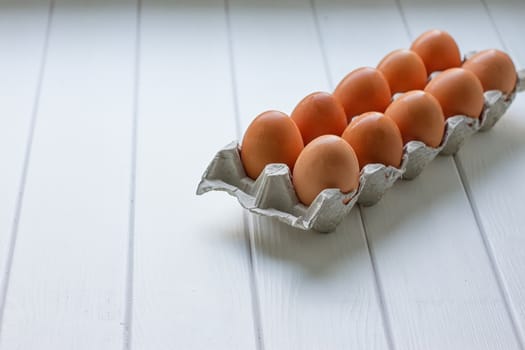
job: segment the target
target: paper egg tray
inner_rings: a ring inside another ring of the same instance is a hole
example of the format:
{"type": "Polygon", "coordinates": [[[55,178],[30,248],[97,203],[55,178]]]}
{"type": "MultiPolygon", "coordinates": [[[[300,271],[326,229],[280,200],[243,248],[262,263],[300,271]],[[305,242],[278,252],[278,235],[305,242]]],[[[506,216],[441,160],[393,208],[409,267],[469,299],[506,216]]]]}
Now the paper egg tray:
{"type": "Polygon", "coordinates": [[[467,138],[479,130],[486,131],[493,127],[513,101],[517,92],[525,89],[525,70],[518,72],[517,86],[513,92],[506,96],[498,91],[488,91],[484,93],[485,102],[482,114],[479,120],[460,115],[446,119],[444,136],[440,146],[436,148],[429,147],[418,141],[411,141],[405,145],[402,161],[400,168],[378,164],[368,164],[361,170],[359,188],[353,192],[344,194],[338,189],[325,189],[316,198],[310,206],[306,206],[299,202],[294,189],[289,168],[284,164],[268,164],[255,182],[246,175],[241,161],[239,145],[235,141],[227,145],[216,154],[204,173],[197,189],[198,195],[211,191],[224,191],[237,198],[240,204],[251,212],[261,215],[275,218],[291,226],[304,230],[312,229],[321,232],[332,232],[357,203],[367,206],[377,203],[388,189],[400,178],[409,180],[418,176],[423,170],[438,154],[449,155],[456,153],[467,138]]]}

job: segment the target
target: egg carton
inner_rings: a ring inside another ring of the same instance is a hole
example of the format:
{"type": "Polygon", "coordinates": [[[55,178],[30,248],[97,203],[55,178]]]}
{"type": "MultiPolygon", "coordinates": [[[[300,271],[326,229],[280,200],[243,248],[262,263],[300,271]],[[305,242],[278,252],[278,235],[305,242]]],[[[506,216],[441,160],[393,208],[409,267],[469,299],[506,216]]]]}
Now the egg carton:
{"type": "Polygon", "coordinates": [[[488,91],[484,93],[484,108],[479,120],[460,115],[451,117],[446,120],[444,137],[440,146],[436,148],[430,147],[419,141],[410,141],[404,146],[402,162],[399,168],[377,164],[368,164],[361,170],[358,188],[352,192],[344,194],[338,189],[324,189],[309,206],[305,206],[298,200],[292,183],[290,170],[286,164],[269,164],[255,181],[247,176],[241,161],[239,144],[235,141],[227,145],[217,153],[203,175],[197,189],[198,196],[210,191],[224,191],[237,198],[242,207],[256,214],[274,218],[296,228],[321,232],[332,232],[357,203],[367,206],[377,203],[389,188],[399,179],[410,180],[418,176],[423,170],[438,154],[449,155],[456,153],[467,138],[478,131],[486,131],[493,127],[506,111],[514,99],[517,92],[525,90],[525,70],[518,72],[517,86],[511,94],[505,95],[498,91],[488,91]]]}

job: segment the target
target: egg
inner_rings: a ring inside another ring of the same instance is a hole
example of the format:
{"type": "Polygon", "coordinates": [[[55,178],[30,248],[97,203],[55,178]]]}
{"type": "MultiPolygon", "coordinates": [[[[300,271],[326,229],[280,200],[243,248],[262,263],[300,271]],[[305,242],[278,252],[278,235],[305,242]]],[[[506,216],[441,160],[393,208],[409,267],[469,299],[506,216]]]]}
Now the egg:
{"type": "Polygon", "coordinates": [[[250,178],[255,179],[260,175],[266,165],[272,163],[285,163],[292,171],[297,158],[303,149],[303,141],[299,130],[295,123],[290,117],[283,113],[278,111],[266,111],[257,116],[248,127],[244,135],[240,152],[241,160],[246,173],[250,178]]]}
{"type": "Polygon", "coordinates": [[[441,73],[432,79],[425,88],[425,91],[433,95],[439,102],[443,110],[445,119],[456,115],[464,115],[473,118],[479,118],[483,109],[484,101],[483,89],[481,83],[473,72],[460,68],[451,68],[441,73]]]}
{"type": "Polygon", "coordinates": [[[311,141],[303,150],[298,157],[293,173],[293,183],[297,196],[302,203],[306,205],[310,205],[321,191],[328,188],[339,188],[342,193],[348,193],[358,188],[360,175],[358,161],[352,147],[345,141],[341,137],[333,135],[323,135],[311,141]]]}
{"type": "Polygon", "coordinates": [[[354,150],[357,156],[360,168],[363,168],[366,164],[378,163],[398,168],[401,164],[403,149],[403,140],[399,129],[394,121],[390,118],[385,117],[383,113],[375,112],[368,112],[352,119],[351,123],[347,127],[341,137],[346,140],[354,150]]]}
{"type": "Polygon", "coordinates": [[[429,74],[435,71],[440,71],[455,67],[461,67],[461,55],[457,44],[452,36],[447,32],[440,30],[430,30],[417,37],[413,42],[410,49],[419,55],[423,61],[425,65],[427,73],[429,74]]]}
{"type": "Polygon", "coordinates": [[[291,114],[291,117],[298,127],[302,136],[305,145],[317,137],[322,135],[331,134],[340,136],[347,125],[347,119],[343,108],[339,101],[331,94],[326,92],[314,92],[300,101],[291,114]]]}
{"type": "Polygon", "coordinates": [[[362,67],[351,72],[339,83],[334,92],[334,96],[339,99],[342,104],[346,114],[348,122],[355,116],[370,111],[383,112],[391,101],[391,91],[385,76],[377,69],[369,67],[362,67]]]}
{"type": "Polygon", "coordinates": [[[391,52],[382,59],[376,68],[383,73],[388,82],[392,94],[400,92],[405,92],[411,90],[423,89],[427,82],[427,73],[424,62],[415,52],[405,49],[400,49],[391,52]]]}
{"type": "Polygon", "coordinates": [[[445,126],[444,122],[445,120],[443,112],[438,100],[429,93],[419,90],[415,90],[404,94],[391,103],[385,112],[385,116],[393,120],[398,127],[402,136],[403,142],[405,144],[411,141],[420,141],[431,147],[435,148],[439,146],[443,137],[445,126]]]}
{"type": "Polygon", "coordinates": [[[477,76],[481,83],[484,91],[493,90],[498,90],[506,94],[508,94],[514,90],[517,78],[516,69],[512,60],[507,54],[499,50],[494,49],[490,49],[476,53],[463,63],[463,68],[472,72],[477,76]]]}

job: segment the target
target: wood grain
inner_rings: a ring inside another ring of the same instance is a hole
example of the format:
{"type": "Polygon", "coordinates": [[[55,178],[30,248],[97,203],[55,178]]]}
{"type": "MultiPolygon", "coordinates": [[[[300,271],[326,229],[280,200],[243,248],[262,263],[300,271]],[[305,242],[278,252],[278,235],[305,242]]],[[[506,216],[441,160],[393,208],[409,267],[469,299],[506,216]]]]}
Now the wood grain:
{"type": "Polygon", "coordinates": [[[128,235],[128,221],[132,106],[136,5],[130,1],[93,1],[88,4],[77,1],[56,1],[47,58],[26,187],[3,320],[1,346],[5,349],[114,349],[122,346],[122,329],[126,268],[126,251],[128,235]]]}
{"type": "MultiPolygon", "coordinates": [[[[336,232],[326,235],[295,230],[267,218],[249,216],[249,227],[252,239],[255,278],[259,300],[264,349],[332,349],[345,348],[368,349],[387,349],[387,342],[375,287],[373,271],[363,233],[358,210],[352,211],[336,232]]],[[[243,131],[256,115],[267,109],[277,109],[289,114],[300,99],[310,92],[330,89],[324,64],[313,11],[309,3],[304,1],[231,1],[230,8],[236,79],[238,85],[240,118],[243,131]]]]}
{"type": "Polygon", "coordinates": [[[209,193],[200,198],[194,194],[199,178],[217,150],[235,138],[235,118],[232,91],[226,20],[223,2],[213,0],[194,2],[188,0],[171,3],[167,1],[144,1],[142,11],[141,53],[137,158],[136,226],[134,263],[135,269],[133,291],[132,349],[253,349],[256,345],[250,286],[250,269],[249,250],[243,230],[241,208],[235,200],[223,193],[209,193]]]}
{"type": "MultiPolygon", "coordinates": [[[[525,339],[525,281],[523,275],[525,264],[525,254],[521,248],[525,243],[525,223],[523,199],[525,195],[522,175],[525,168],[525,140],[523,136],[525,129],[525,97],[523,92],[518,95],[507,113],[493,129],[485,133],[475,135],[459,154],[458,159],[465,177],[468,181],[468,188],[483,231],[488,249],[494,260],[495,267],[501,279],[502,289],[509,301],[509,311],[515,321],[516,331],[523,347],[525,339]]],[[[525,1],[488,1],[489,16],[494,20],[494,25],[479,27],[480,37],[473,43],[479,49],[494,47],[504,49],[510,53],[517,68],[523,69],[525,65],[525,48],[522,41],[525,31],[523,24],[523,14],[525,10],[525,1]],[[489,37],[498,37],[499,41],[485,40],[489,37]]]]}
{"type": "Polygon", "coordinates": [[[2,278],[0,293],[0,349],[514,349],[525,348],[525,234],[523,170],[525,165],[525,93],[520,93],[503,119],[490,131],[472,136],[455,157],[437,157],[417,180],[397,183],[377,206],[354,209],[334,233],[325,235],[295,230],[275,221],[244,213],[235,200],[220,192],[197,197],[194,192],[199,178],[216,151],[231,140],[239,139],[255,115],[270,108],[290,113],[299,100],[312,91],[330,91],[345,74],[360,66],[375,66],[388,51],[407,46],[417,34],[434,27],[451,31],[463,53],[490,47],[508,50],[519,69],[525,67],[524,0],[270,0],[93,0],[55,0],[49,37],[46,33],[50,4],[44,0],[0,0],[0,270],[2,278]]]}
{"type": "Polygon", "coordinates": [[[1,166],[0,179],[0,274],[0,314],[5,300],[5,292],[9,277],[11,257],[11,245],[15,242],[19,209],[21,198],[20,192],[24,187],[25,162],[31,138],[32,122],[39,94],[39,87],[49,16],[49,3],[40,1],[27,1],[23,3],[13,0],[0,2],[0,162],[1,166]]]}
{"type": "MultiPolygon", "coordinates": [[[[377,269],[395,348],[414,349],[516,348],[517,346],[509,318],[466,195],[452,159],[440,157],[431,164],[417,180],[396,184],[377,205],[362,210],[366,230],[377,269]]],[[[373,5],[363,2],[346,5],[341,2],[319,2],[317,6],[328,59],[335,83],[345,72],[364,64],[373,66],[392,49],[408,47],[410,42],[402,17],[394,1],[376,1],[373,5]],[[369,21],[375,21],[378,25],[371,25],[369,21]]],[[[410,10],[416,11],[408,19],[417,18],[426,25],[424,13],[418,12],[418,4],[414,3],[410,10]]],[[[428,17],[433,15],[439,5],[432,3],[433,9],[428,17]]]]}

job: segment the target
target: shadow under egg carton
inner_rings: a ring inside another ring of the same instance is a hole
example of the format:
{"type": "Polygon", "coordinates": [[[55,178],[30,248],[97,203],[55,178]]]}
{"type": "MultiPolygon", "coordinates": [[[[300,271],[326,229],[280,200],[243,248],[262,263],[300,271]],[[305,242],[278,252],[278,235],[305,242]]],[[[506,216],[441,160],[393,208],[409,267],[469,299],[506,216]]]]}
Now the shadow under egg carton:
{"type": "Polygon", "coordinates": [[[517,92],[525,90],[525,71],[519,71],[518,82],[515,90],[507,96],[498,91],[488,91],[484,93],[485,103],[481,117],[477,119],[459,115],[446,119],[444,137],[440,146],[436,148],[429,147],[419,141],[411,141],[404,146],[403,158],[400,168],[378,164],[368,164],[361,171],[358,190],[345,194],[338,189],[324,189],[309,207],[299,202],[294,189],[289,168],[284,164],[269,164],[255,181],[246,176],[241,160],[238,142],[232,142],[218,152],[204,173],[197,189],[198,196],[210,191],[224,191],[237,198],[241,206],[256,214],[275,218],[293,227],[305,230],[312,229],[319,232],[332,232],[357,203],[367,206],[377,203],[391,186],[400,178],[407,180],[417,177],[423,170],[438,154],[449,155],[456,153],[467,138],[476,132],[489,130],[500,119],[512,102],[517,92]]]}

